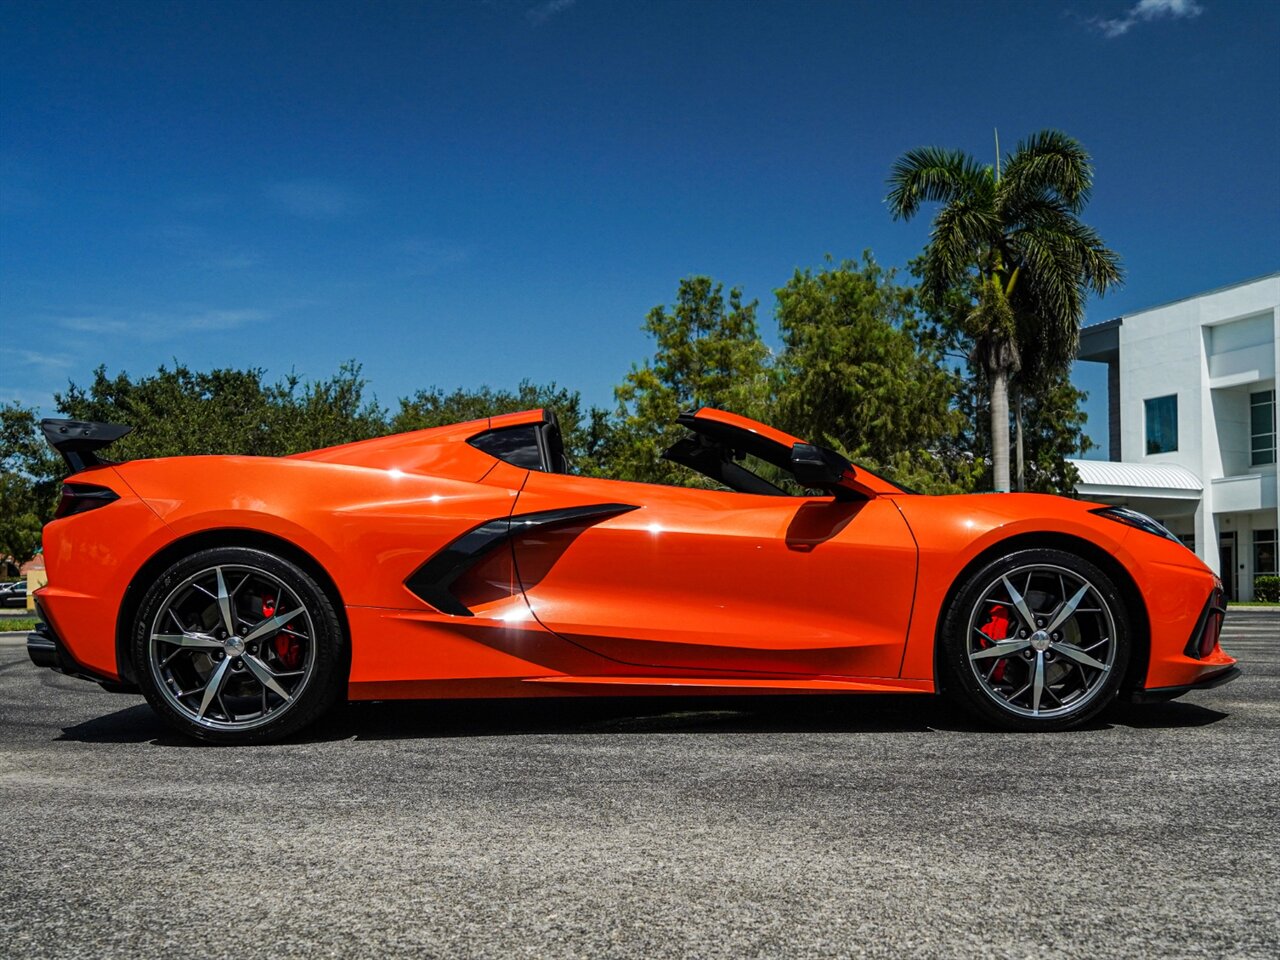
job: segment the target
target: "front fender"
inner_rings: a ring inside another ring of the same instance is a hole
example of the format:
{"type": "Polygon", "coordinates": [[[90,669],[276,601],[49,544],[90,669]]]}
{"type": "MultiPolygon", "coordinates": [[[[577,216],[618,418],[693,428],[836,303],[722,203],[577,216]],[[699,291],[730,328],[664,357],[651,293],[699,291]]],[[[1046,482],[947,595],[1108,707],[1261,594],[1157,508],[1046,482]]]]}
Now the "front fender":
{"type": "Polygon", "coordinates": [[[1036,537],[1071,537],[1087,543],[1108,555],[1128,573],[1140,593],[1150,627],[1151,667],[1147,675],[1148,687],[1169,675],[1163,665],[1174,665],[1173,674],[1181,677],[1176,661],[1215,582],[1214,575],[1185,547],[1093,514],[1096,505],[1052,496],[1015,494],[950,497],[901,497],[897,501],[919,544],[918,588],[900,676],[912,679],[933,679],[938,628],[953,588],[975,560],[1007,541],[1033,542],[1036,537]]]}

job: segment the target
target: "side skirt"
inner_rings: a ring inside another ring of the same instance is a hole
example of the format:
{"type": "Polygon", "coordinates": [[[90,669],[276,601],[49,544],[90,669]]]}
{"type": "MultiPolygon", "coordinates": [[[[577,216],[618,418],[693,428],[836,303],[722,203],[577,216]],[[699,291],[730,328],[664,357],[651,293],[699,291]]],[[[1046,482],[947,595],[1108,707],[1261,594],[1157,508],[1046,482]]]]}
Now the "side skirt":
{"type": "Polygon", "coordinates": [[[878,693],[910,692],[915,693],[934,693],[933,681],[890,678],[857,680],[825,677],[809,679],[761,678],[740,679],[736,678],[714,678],[609,676],[587,677],[563,676],[530,678],[522,682],[532,684],[586,686],[603,688],[616,687],[641,687],[679,691],[746,693],[847,692],[878,693]]]}
{"type": "Polygon", "coordinates": [[[936,691],[932,681],[889,678],[854,680],[824,677],[807,680],[783,678],[736,679],[673,677],[578,677],[566,675],[528,678],[500,677],[454,679],[366,681],[348,684],[348,698],[355,701],[415,699],[476,699],[554,697],[621,697],[814,694],[875,694],[898,693],[932,694],[936,691]]]}

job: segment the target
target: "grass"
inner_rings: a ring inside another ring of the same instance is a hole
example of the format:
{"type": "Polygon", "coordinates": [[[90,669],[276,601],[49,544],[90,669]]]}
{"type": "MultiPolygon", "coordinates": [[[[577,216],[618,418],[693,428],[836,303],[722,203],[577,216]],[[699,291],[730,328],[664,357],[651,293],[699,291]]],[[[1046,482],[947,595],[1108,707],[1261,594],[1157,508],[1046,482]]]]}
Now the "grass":
{"type": "Polygon", "coordinates": [[[19,617],[0,617],[0,632],[27,632],[33,630],[37,621],[34,617],[17,616],[19,617]]]}
{"type": "Polygon", "coordinates": [[[1272,601],[1230,601],[1227,607],[1262,607],[1267,608],[1280,607],[1280,602],[1272,601]]]}

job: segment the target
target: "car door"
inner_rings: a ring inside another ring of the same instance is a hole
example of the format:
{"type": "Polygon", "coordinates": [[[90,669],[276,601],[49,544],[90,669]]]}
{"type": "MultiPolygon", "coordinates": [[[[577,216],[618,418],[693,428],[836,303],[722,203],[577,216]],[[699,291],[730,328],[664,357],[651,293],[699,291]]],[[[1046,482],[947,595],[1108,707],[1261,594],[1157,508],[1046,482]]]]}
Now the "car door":
{"type": "Polygon", "coordinates": [[[512,536],[517,573],[533,613],[542,624],[566,640],[623,664],[668,670],[895,678],[899,672],[915,586],[916,548],[909,529],[890,497],[876,497],[841,503],[830,497],[767,496],[531,472],[518,498],[513,516],[582,510],[583,520],[512,536]],[[611,512],[589,512],[603,503],[618,508],[611,512]]]}

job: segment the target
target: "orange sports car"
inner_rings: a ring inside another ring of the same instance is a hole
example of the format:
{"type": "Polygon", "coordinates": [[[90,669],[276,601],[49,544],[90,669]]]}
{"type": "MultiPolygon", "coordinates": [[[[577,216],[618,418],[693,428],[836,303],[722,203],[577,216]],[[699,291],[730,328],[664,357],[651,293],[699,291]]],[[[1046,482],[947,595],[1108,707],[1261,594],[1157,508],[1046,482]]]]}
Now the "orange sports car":
{"type": "Polygon", "coordinates": [[[888,692],[946,695],[1001,728],[1051,731],[1086,723],[1120,696],[1153,701],[1224,683],[1240,673],[1218,642],[1224,610],[1221,582],[1197,557],[1152,519],[1130,510],[1035,494],[919,496],[853,465],[839,454],[731,413],[705,408],[678,418],[687,432],[663,456],[703,478],[685,488],[578,476],[569,472],[555,415],[536,410],[276,458],[208,456],[109,463],[96,454],[128,427],[47,419],[42,430],[71,467],[56,517],[43,531],[48,584],[35,593],[41,621],[27,643],[33,662],[122,691],[138,691],[176,729],[203,740],[235,743],[281,738],[311,723],[338,699],[888,692]]]}

